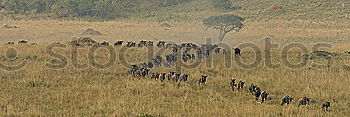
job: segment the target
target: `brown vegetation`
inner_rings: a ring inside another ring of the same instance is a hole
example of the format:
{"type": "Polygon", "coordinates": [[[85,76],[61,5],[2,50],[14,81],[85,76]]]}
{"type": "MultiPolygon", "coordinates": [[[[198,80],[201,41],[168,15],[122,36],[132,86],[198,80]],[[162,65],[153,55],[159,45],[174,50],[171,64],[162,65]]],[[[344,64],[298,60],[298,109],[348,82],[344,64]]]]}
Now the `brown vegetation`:
{"type": "MultiPolygon", "coordinates": [[[[343,52],[349,48],[347,39],[350,29],[340,27],[340,25],[349,25],[330,21],[301,21],[297,20],[285,21],[278,20],[274,21],[246,22],[247,28],[234,35],[229,35],[227,41],[233,47],[242,42],[250,42],[259,43],[264,35],[272,35],[283,44],[294,41],[305,43],[312,43],[320,41],[327,41],[335,46],[327,51],[341,55],[341,58],[332,58],[332,65],[324,70],[310,66],[298,69],[291,69],[285,66],[275,69],[271,69],[262,64],[253,69],[244,69],[235,64],[229,69],[224,68],[223,55],[216,55],[214,59],[214,65],[211,69],[202,64],[196,69],[187,69],[180,72],[190,74],[189,83],[160,82],[148,79],[138,80],[127,75],[127,70],[119,60],[110,68],[98,69],[91,65],[86,68],[77,69],[71,64],[61,69],[50,69],[44,66],[48,63],[60,63],[64,62],[53,58],[47,54],[46,50],[47,43],[55,41],[68,42],[73,37],[80,37],[81,30],[91,27],[105,33],[100,36],[90,36],[97,41],[106,40],[113,43],[118,40],[132,41],[143,40],[162,40],[178,42],[191,42],[202,43],[205,36],[215,36],[215,31],[207,30],[199,23],[171,23],[177,26],[166,31],[155,22],[101,22],[45,21],[6,21],[6,24],[21,26],[18,30],[7,30],[0,27],[0,37],[4,44],[0,46],[0,64],[11,65],[17,64],[26,59],[29,63],[25,68],[12,72],[0,70],[0,94],[0,113],[4,116],[31,116],[52,116],[56,115],[67,116],[91,115],[102,116],[138,116],[142,115],[163,116],[346,116],[350,115],[349,110],[350,99],[349,74],[348,66],[350,57],[343,52]],[[246,87],[240,92],[233,92],[229,84],[232,77],[244,81],[248,84],[254,83],[269,93],[269,97],[263,104],[255,100],[246,87]],[[307,96],[311,98],[310,105],[297,108],[298,101],[294,101],[288,106],[280,107],[281,98],[287,94],[297,99],[307,96]],[[38,45],[4,45],[9,41],[16,41],[20,39],[26,39],[30,42],[36,42],[38,45]],[[209,75],[205,85],[198,85],[198,79],[204,74],[209,75]],[[323,101],[328,101],[333,104],[326,113],[322,108],[323,101]],[[12,50],[8,52],[8,48],[16,48],[17,58],[12,50]],[[5,56],[9,53],[11,60],[5,56]],[[343,32],[341,35],[336,32],[343,32]]],[[[125,57],[132,63],[145,62],[147,48],[134,48],[129,50],[125,57]]],[[[88,64],[88,51],[90,46],[78,48],[78,64],[88,64]]],[[[102,64],[108,62],[108,49],[97,49],[95,56],[97,62],[102,64]]],[[[254,61],[255,53],[248,48],[242,50],[242,61],[248,63],[254,61]]],[[[303,60],[300,51],[293,50],[287,55],[292,62],[299,62],[303,60]]],[[[277,49],[271,52],[273,64],[281,63],[280,59],[285,56],[277,49]]],[[[55,52],[65,55],[71,63],[70,49],[66,48],[56,48],[55,52]]],[[[173,71],[173,69],[155,69],[150,72],[164,72],[173,71]]],[[[117,53],[121,47],[114,47],[117,53]]],[[[92,40],[80,38],[86,40],[92,40]]]]}

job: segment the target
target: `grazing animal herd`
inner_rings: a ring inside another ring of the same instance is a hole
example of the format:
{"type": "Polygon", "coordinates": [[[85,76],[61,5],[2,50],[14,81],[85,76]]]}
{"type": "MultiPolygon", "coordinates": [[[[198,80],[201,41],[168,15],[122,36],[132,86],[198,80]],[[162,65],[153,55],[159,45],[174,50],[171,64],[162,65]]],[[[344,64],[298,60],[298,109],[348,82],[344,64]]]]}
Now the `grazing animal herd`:
{"type": "MultiPolygon", "coordinates": [[[[130,65],[132,66],[130,70],[129,69],[129,74],[133,77],[141,79],[141,78],[146,79],[149,74],[150,76],[150,78],[157,81],[164,82],[166,80],[170,81],[171,82],[187,82],[189,77],[189,74],[183,74],[174,72],[164,73],[165,72],[161,73],[157,72],[153,73],[150,75],[149,73],[150,69],[148,68],[139,67],[136,65],[130,65]]],[[[200,83],[205,83],[205,81],[200,81],[200,83]]]]}
{"type": "MultiPolygon", "coordinates": [[[[177,44],[164,41],[160,41],[156,44],[152,41],[141,41],[138,43],[134,41],[127,41],[126,43],[123,41],[118,41],[113,44],[115,46],[120,46],[125,45],[125,47],[149,47],[156,46],[159,48],[164,48],[171,49],[172,53],[171,54],[167,54],[164,58],[160,56],[156,56],[152,58],[152,61],[144,62],[139,65],[133,64],[128,72],[130,76],[140,79],[147,79],[148,76],[150,79],[158,81],[163,82],[167,80],[171,82],[188,82],[191,74],[185,74],[174,72],[167,72],[169,73],[164,72],[160,73],[161,72],[150,73],[151,69],[155,67],[159,67],[163,65],[174,65],[180,59],[185,62],[192,60],[200,59],[204,59],[212,55],[213,53],[227,55],[227,49],[221,48],[215,44],[203,44],[199,46],[193,43],[189,43],[177,44]]],[[[252,84],[248,87],[248,91],[254,96],[257,102],[261,96],[261,104],[268,100],[268,95],[271,95],[266,91],[262,91],[261,88],[254,84],[252,84]]],[[[230,87],[234,92],[237,88],[238,91],[244,89],[245,82],[241,80],[236,84],[236,79],[232,78],[230,81],[230,87]]],[[[293,97],[287,96],[283,96],[281,100],[281,106],[285,105],[285,104],[289,105],[293,101],[293,97]]],[[[298,100],[298,107],[304,105],[309,105],[310,101],[310,97],[304,97],[298,100]]],[[[203,74],[198,80],[198,84],[202,85],[206,84],[208,76],[203,74]]],[[[322,107],[326,112],[331,107],[331,103],[327,101],[322,103],[322,107]]],[[[234,53],[236,57],[241,56],[241,50],[238,48],[233,48],[234,53]]],[[[98,45],[104,46],[108,46],[111,44],[107,41],[103,41],[98,43],[98,45]]],[[[29,42],[26,40],[20,40],[17,44],[26,44],[29,42]]],[[[5,44],[12,45],[16,43],[12,41],[5,44]]]]}
{"type": "MultiPolygon", "coordinates": [[[[189,51],[192,49],[196,51],[199,59],[202,59],[211,55],[213,52],[218,53],[227,54],[226,50],[221,48],[216,45],[206,45],[198,46],[192,43],[187,43],[178,45],[173,43],[167,43],[164,41],[159,41],[157,45],[159,47],[172,48],[173,53],[165,56],[165,62],[169,63],[173,63],[177,61],[176,57],[180,49],[185,49],[181,56],[182,60],[186,62],[187,60],[196,58],[195,54],[189,54],[189,51]]],[[[152,59],[154,61],[150,62],[141,63],[141,67],[136,67],[138,66],[133,64],[129,72],[132,76],[142,78],[140,77],[147,78],[143,75],[143,71],[148,73],[154,66],[152,65],[158,66],[162,65],[163,60],[161,56],[157,56],[152,59]],[[135,73],[138,74],[139,75],[135,75],[135,73]]],[[[183,74],[174,72],[164,73],[160,73],[156,72],[151,74],[151,79],[158,80],[158,79],[163,83],[167,77],[167,81],[176,82],[187,82],[189,78],[190,74],[183,74]]],[[[266,91],[262,91],[260,87],[252,83],[248,88],[249,92],[254,96],[257,102],[261,97],[261,104],[268,100],[268,96],[271,94],[266,91]]],[[[229,84],[233,92],[237,89],[239,91],[243,89],[246,82],[240,80],[236,85],[236,79],[232,78],[229,84]]],[[[309,105],[311,99],[307,97],[304,97],[298,100],[298,107],[304,105],[309,105]]],[[[293,98],[289,96],[283,96],[281,100],[281,106],[285,105],[285,104],[289,105],[293,100],[293,98]]],[[[198,80],[198,85],[206,84],[208,76],[203,74],[198,80]]],[[[331,105],[327,100],[326,102],[322,103],[322,107],[326,112],[331,105]]],[[[241,56],[241,50],[238,48],[233,48],[235,56],[241,56]]],[[[142,46],[154,46],[152,45],[144,45],[148,43],[143,42],[142,46]]],[[[127,42],[130,43],[137,43],[133,42],[127,42]]],[[[120,45],[120,42],[117,44],[120,45]]]]}
{"type": "MultiPolygon", "coordinates": [[[[155,72],[149,77],[152,79],[157,81],[158,80],[163,83],[166,79],[170,82],[184,82],[186,83],[189,79],[190,74],[183,74],[174,72],[164,73],[155,72]]],[[[254,96],[256,101],[258,101],[260,96],[261,98],[261,103],[264,103],[268,98],[269,93],[266,91],[262,91],[257,85],[253,84],[251,84],[248,88],[250,93],[254,96]]],[[[148,73],[149,75],[150,69],[148,68],[139,67],[136,65],[130,65],[132,66],[129,72],[130,75],[137,78],[142,78],[147,79],[148,73]]],[[[231,79],[230,86],[233,92],[236,88],[239,91],[245,88],[244,87],[245,82],[243,81],[239,81],[236,85],[236,79],[231,79]]],[[[285,104],[289,105],[293,100],[293,98],[289,96],[283,96],[281,102],[281,107],[285,104]]],[[[309,105],[310,101],[310,98],[306,97],[304,97],[300,99],[299,98],[298,107],[304,105],[309,105]]],[[[198,84],[201,85],[206,84],[208,76],[206,75],[202,75],[198,80],[198,84]]],[[[322,104],[322,108],[326,111],[328,111],[328,109],[331,105],[331,103],[327,101],[323,103],[322,104]]]]}
{"type": "MultiPolygon", "coordinates": [[[[26,40],[20,40],[16,43],[21,44],[28,44],[28,41],[26,40]]],[[[13,45],[17,42],[14,41],[10,41],[5,44],[9,45],[13,45]]]]}

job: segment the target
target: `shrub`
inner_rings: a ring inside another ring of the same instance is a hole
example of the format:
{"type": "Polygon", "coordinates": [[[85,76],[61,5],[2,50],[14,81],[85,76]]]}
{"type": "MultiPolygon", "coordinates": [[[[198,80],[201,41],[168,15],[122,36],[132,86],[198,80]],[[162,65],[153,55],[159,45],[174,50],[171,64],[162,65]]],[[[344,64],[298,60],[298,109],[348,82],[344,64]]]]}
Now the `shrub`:
{"type": "Polygon", "coordinates": [[[211,1],[213,2],[214,9],[215,8],[226,10],[232,10],[239,9],[241,8],[233,5],[231,0],[215,0],[211,1]]]}

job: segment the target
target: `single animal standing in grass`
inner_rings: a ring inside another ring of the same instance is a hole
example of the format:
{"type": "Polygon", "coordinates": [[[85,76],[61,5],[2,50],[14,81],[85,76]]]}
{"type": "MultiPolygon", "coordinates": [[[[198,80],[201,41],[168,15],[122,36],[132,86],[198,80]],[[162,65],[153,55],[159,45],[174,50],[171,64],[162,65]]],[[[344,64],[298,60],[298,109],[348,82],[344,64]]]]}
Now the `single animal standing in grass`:
{"type": "Polygon", "coordinates": [[[257,102],[261,94],[261,90],[258,86],[257,88],[256,86],[254,95],[256,99],[256,100],[257,102]]]}
{"type": "Polygon", "coordinates": [[[328,111],[329,110],[327,109],[331,107],[331,103],[327,101],[325,101],[324,103],[323,101],[322,108],[326,110],[324,111],[328,111]]]}
{"type": "Polygon", "coordinates": [[[173,81],[178,82],[181,75],[182,74],[176,73],[177,74],[173,75],[172,79],[173,81]]]}
{"type": "Polygon", "coordinates": [[[21,40],[17,43],[20,44],[27,44],[29,42],[26,40],[21,40]]]}
{"type": "Polygon", "coordinates": [[[235,56],[241,56],[241,50],[238,48],[234,48],[235,56]]]}
{"type": "Polygon", "coordinates": [[[258,85],[251,84],[249,87],[249,91],[253,96],[255,94],[255,90],[257,86],[258,85]]]}
{"type": "Polygon", "coordinates": [[[166,78],[166,73],[161,73],[159,77],[160,81],[163,82],[166,78]]]}
{"type": "Polygon", "coordinates": [[[236,86],[238,85],[236,84],[235,83],[236,79],[232,78],[230,84],[232,91],[234,91],[236,86]]]}
{"type": "Polygon", "coordinates": [[[264,101],[266,101],[269,94],[268,92],[264,91],[263,91],[261,95],[262,99],[262,103],[264,103],[264,101]]]}
{"type": "Polygon", "coordinates": [[[99,42],[98,45],[103,46],[109,46],[109,41],[101,41],[103,42],[99,42]]]}
{"type": "Polygon", "coordinates": [[[289,96],[284,96],[283,98],[282,96],[282,101],[281,105],[282,107],[285,103],[286,104],[288,105],[292,102],[293,98],[289,96]]]}
{"type": "Polygon", "coordinates": [[[175,74],[175,72],[169,72],[167,76],[169,82],[170,81],[171,81],[172,78],[175,74]]]}
{"type": "Polygon", "coordinates": [[[189,81],[188,80],[189,75],[187,74],[182,74],[184,75],[180,76],[180,81],[185,82],[189,81]]]}
{"type": "Polygon", "coordinates": [[[157,43],[157,47],[162,48],[160,47],[165,47],[165,43],[167,42],[164,41],[160,41],[157,43]]]}
{"type": "Polygon", "coordinates": [[[306,97],[304,97],[298,100],[299,102],[298,107],[301,105],[309,105],[310,98],[306,97]]]}
{"type": "Polygon", "coordinates": [[[158,80],[158,79],[160,75],[157,71],[156,73],[152,73],[151,79],[158,80]]]}
{"type": "Polygon", "coordinates": [[[118,41],[114,43],[114,46],[120,46],[125,42],[123,41],[118,41]]]}
{"type": "Polygon", "coordinates": [[[199,84],[205,84],[207,80],[207,77],[209,76],[203,75],[202,76],[199,80],[199,84]]]}
{"type": "Polygon", "coordinates": [[[239,81],[237,89],[239,89],[237,90],[243,89],[245,82],[241,81],[239,81]]]}

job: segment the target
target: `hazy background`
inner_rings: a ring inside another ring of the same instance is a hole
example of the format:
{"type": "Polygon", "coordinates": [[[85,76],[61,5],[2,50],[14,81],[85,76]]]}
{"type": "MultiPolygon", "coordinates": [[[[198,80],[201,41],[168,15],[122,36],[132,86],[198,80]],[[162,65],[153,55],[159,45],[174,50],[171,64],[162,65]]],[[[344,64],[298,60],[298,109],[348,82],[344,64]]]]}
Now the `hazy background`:
{"type": "Polygon", "coordinates": [[[210,37],[216,39],[218,35],[217,31],[205,28],[202,24],[202,20],[210,16],[224,14],[235,14],[246,18],[245,26],[241,32],[235,32],[227,34],[225,42],[236,45],[241,42],[248,42],[261,43],[265,38],[269,37],[279,43],[298,42],[302,42],[306,44],[311,44],[319,42],[326,42],[337,45],[344,45],[349,44],[350,30],[350,6],[350,1],[346,0],[338,0],[334,1],[324,0],[311,1],[299,0],[288,1],[282,0],[2,0],[0,3],[0,25],[7,25],[20,27],[16,29],[0,27],[0,40],[3,42],[24,39],[36,42],[66,41],[76,37],[91,37],[98,41],[106,40],[110,41],[123,40],[168,40],[180,42],[186,41],[199,42],[204,42],[204,39],[210,37]],[[87,28],[91,28],[101,32],[103,35],[81,35],[87,28]],[[171,26],[161,26],[165,22],[171,26]]]}

